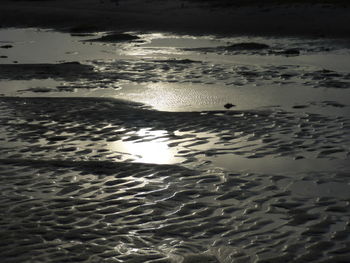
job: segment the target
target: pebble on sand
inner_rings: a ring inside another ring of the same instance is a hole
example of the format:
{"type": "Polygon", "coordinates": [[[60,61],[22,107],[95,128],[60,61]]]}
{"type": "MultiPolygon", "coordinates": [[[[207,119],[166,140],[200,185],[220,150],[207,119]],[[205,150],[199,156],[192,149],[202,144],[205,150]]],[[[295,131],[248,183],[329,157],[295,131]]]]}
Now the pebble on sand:
{"type": "Polygon", "coordinates": [[[11,45],[3,45],[1,46],[0,47],[1,48],[6,49],[13,48],[13,46],[11,45]]]}
{"type": "Polygon", "coordinates": [[[223,106],[227,109],[231,109],[229,108],[235,107],[235,105],[231,103],[227,103],[223,106]]]}

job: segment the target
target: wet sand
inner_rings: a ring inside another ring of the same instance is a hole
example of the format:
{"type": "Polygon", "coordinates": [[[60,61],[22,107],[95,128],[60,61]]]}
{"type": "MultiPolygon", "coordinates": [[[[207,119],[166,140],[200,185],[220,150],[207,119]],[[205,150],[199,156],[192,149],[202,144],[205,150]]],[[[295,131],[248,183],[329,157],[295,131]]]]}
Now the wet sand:
{"type": "MultiPolygon", "coordinates": [[[[314,24],[305,26],[305,31],[295,28],[300,34],[314,37],[213,36],[219,26],[215,23],[206,29],[207,22],[192,23],[192,28],[174,24],[180,18],[172,15],[164,26],[168,31],[207,32],[205,36],[133,31],[113,33],[95,32],[108,27],[103,22],[92,29],[72,28],[78,19],[87,18],[84,22],[93,21],[103,13],[115,31],[114,22],[121,21],[121,28],[131,30],[159,11],[160,16],[138,29],[152,28],[154,22],[168,14],[162,11],[180,3],[167,1],[152,10],[147,3],[143,6],[119,5],[120,11],[110,10],[114,18],[105,14],[114,4],[107,2],[99,4],[92,10],[85,1],[83,13],[81,1],[67,2],[58,9],[51,8],[62,4],[56,1],[41,2],[36,8],[29,8],[36,2],[20,2],[21,8],[16,9],[22,20],[14,16],[0,16],[5,25],[43,25],[70,32],[66,33],[36,29],[0,29],[0,83],[0,257],[3,262],[145,262],[149,263],[240,262],[348,262],[350,257],[349,159],[350,151],[349,89],[350,85],[350,48],[347,38],[315,38],[314,24]],[[140,17],[134,8],[152,12],[140,17]],[[135,23],[125,24],[136,17],[140,18],[135,23]],[[124,17],[114,17],[119,11],[124,17]]],[[[324,33],[345,17],[338,15],[323,29],[324,33]]],[[[14,9],[19,2],[8,1],[0,13],[14,9]]],[[[345,27],[339,27],[332,33],[338,37],[346,33],[345,27]]],[[[322,8],[326,12],[341,14],[345,9],[322,8]]],[[[257,33],[258,27],[251,31],[246,16],[245,33],[257,33]]],[[[184,19],[197,7],[185,6],[184,19]]],[[[222,9],[213,9],[209,15],[221,15],[222,9]]],[[[174,14],[183,8],[166,10],[174,14]]],[[[260,34],[269,34],[277,31],[264,30],[260,34]]],[[[229,33],[241,33],[233,27],[229,33]]],[[[282,34],[294,34],[288,28],[282,34]]],[[[300,7],[288,7],[288,11],[295,10],[300,7]]]]}
{"type": "Polygon", "coordinates": [[[29,262],[28,257],[40,262],[60,262],[64,261],[78,262],[269,262],[283,259],[289,262],[345,262],[349,255],[348,244],[349,222],[349,163],[345,161],[348,150],[350,122],[344,118],[327,118],[313,114],[300,116],[284,112],[238,111],[176,113],[155,111],[134,103],[106,99],[86,98],[8,98],[0,99],[2,139],[1,156],[1,226],[1,256],[8,262],[29,262]],[[228,158],[225,162],[233,162],[231,169],[214,168],[210,156],[240,155],[248,159],[260,158],[265,162],[277,156],[290,157],[296,167],[305,157],[311,166],[298,171],[294,168],[273,173],[251,166],[242,171],[235,169],[235,159],[228,158]],[[142,159],[129,148],[124,153],[119,143],[114,149],[113,144],[119,141],[148,147],[147,155],[162,154],[156,144],[176,150],[163,161],[174,165],[147,164],[147,158],[142,159]],[[329,168],[321,167],[324,162],[329,162],[329,168]],[[322,160],[312,166],[314,158],[322,160]],[[217,138],[215,145],[209,142],[217,138]]]}

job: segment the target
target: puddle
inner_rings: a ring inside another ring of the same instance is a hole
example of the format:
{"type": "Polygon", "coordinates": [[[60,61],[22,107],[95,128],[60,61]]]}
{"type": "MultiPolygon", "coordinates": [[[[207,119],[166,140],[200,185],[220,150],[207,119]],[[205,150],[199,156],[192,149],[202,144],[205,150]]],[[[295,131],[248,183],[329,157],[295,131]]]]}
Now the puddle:
{"type": "Polygon", "coordinates": [[[82,42],[82,40],[89,39],[91,37],[72,37],[70,34],[53,31],[36,29],[0,29],[0,40],[5,40],[9,42],[13,45],[13,48],[2,50],[0,48],[0,55],[5,55],[8,57],[0,59],[1,64],[14,62],[26,64],[31,63],[52,63],[76,61],[84,61],[96,59],[110,59],[116,57],[116,47],[107,45],[93,45],[89,43],[82,42]]]}
{"type": "Polygon", "coordinates": [[[127,43],[109,44],[82,42],[92,37],[73,37],[69,34],[51,31],[34,29],[1,29],[0,34],[1,41],[12,44],[13,48],[0,50],[0,54],[7,57],[0,59],[1,64],[17,62],[24,63],[53,63],[76,61],[94,66],[94,73],[84,72],[81,77],[87,80],[66,81],[64,74],[45,80],[35,80],[41,73],[32,72],[32,79],[25,81],[10,80],[0,81],[2,95],[7,96],[52,96],[83,97],[90,96],[119,98],[146,103],[159,110],[180,111],[221,110],[227,102],[236,105],[235,109],[253,109],[277,106],[285,110],[301,109],[310,112],[345,116],[349,113],[348,106],[350,95],[350,55],[347,43],[341,40],[308,40],[281,38],[244,37],[218,38],[207,36],[179,36],[159,33],[139,34],[143,43],[127,43]],[[304,50],[299,56],[265,55],[255,54],[255,50],[241,53],[220,52],[220,47],[234,43],[246,43],[248,42],[265,43],[272,49],[297,48],[304,50]],[[211,48],[211,52],[200,52],[201,48],[211,48]],[[344,105],[341,107],[334,107],[330,105],[344,105]],[[336,103],[323,103],[330,101],[336,103]]]}
{"type": "Polygon", "coordinates": [[[324,104],[323,101],[336,101],[343,105],[349,105],[350,90],[335,90],[323,88],[316,89],[311,87],[305,87],[294,84],[270,86],[262,86],[248,85],[243,87],[227,86],[204,84],[184,84],[162,83],[152,83],[150,84],[129,84],[121,85],[122,88],[119,93],[115,92],[113,96],[116,98],[123,98],[147,104],[158,110],[169,111],[191,111],[214,110],[225,110],[224,104],[231,103],[235,105],[231,110],[243,110],[258,109],[262,110],[271,109],[276,109],[301,112],[304,111],[315,113],[346,116],[350,113],[349,107],[338,107],[324,104]],[[306,106],[299,109],[293,107],[304,104],[306,106]]]}

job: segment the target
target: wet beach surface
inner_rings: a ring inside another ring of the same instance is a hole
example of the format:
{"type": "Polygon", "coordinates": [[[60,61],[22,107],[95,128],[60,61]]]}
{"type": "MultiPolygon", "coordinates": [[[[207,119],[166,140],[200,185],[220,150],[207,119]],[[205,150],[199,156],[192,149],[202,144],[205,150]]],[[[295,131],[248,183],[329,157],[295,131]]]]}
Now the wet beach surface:
{"type": "Polygon", "coordinates": [[[0,130],[0,188],[0,254],[4,262],[279,262],[347,262],[350,256],[350,191],[349,180],[350,124],[349,113],[350,83],[349,44],[346,39],[316,38],[230,37],[199,36],[132,32],[113,34],[105,32],[80,35],[33,29],[1,29],[0,34],[0,130]]]}

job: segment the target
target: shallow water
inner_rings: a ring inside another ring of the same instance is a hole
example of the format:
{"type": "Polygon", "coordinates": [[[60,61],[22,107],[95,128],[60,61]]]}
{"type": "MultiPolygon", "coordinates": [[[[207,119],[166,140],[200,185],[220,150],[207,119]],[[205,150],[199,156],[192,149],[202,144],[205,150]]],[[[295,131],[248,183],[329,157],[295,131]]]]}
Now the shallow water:
{"type": "Polygon", "coordinates": [[[137,33],[143,41],[112,44],[81,42],[91,37],[73,37],[68,34],[32,29],[1,29],[0,43],[12,44],[14,48],[0,49],[0,68],[0,208],[0,254],[4,262],[278,262],[347,262],[350,256],[349,159],[350,150],[349,89],[350,78],[349,47],[344,39],[288,39],[252,37],[176,36],[158,33],[146,34],[137,33]],[[228,50],[222,47],[240,42],[256,42],[270,45],[267,50],[228,50]],[[300,55],[288,56],[281,51],[298,47],[300,55]],[[227,103],[235,104],[230,110],[223,107],[227,103]]]}
{"type": "Polygon", "coordinates": [[[292,111],[294,106],[308,108],[308,112],[349,115],[348,109],[350,77],[350,65],[349,42],[341,39],[309,39],[246,37],[219,38],[212,36],[177,36],[158,33],[146,34],[138,34],[142,41],[110,44],[84,41],[94,36],[80,37],[73,37],[66,33],[28,29],[2,29],[0,33],[0,39],[13,44],[13,48],[0,50],[7,58],[0,59],[2,70],[1,93],[7,96],[37,96],[112,97],[145,103],[159,110],[180,111],[221,110],[225,104],[229,102],[235,105],[237,110],[277,106],[282,109],[292,111]],[[92,70],[76,69],[76,77],[59,74],[43,75],[40,69],[33,65],[32,70],[25,75],[16,74],[27,69],[23,69],[20,64],[11,68],[5,65],[14,61],[27,64],[60,63],[77,61],[92,66],[92,70]],[[268,44],[270,49],[231,51],[222,48],[240,42],[254,42],[268,44]],[[283,55],[283,50],[298,49],[299,55],[283,55]]]}

